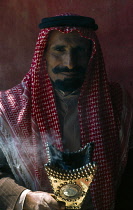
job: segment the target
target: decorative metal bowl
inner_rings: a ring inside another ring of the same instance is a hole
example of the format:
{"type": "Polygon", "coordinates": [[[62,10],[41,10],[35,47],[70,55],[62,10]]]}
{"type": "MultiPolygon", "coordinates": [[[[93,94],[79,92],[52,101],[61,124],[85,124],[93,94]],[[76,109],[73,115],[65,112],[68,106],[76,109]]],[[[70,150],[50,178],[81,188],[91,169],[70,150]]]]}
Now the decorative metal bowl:
{"type": "Polygon", "coordinates": [[[62,201],[66,203],[66,208],[69,209],[80,209],[82,205],[84,199],[92,181],[96,172],[97,166],[95,162],[92,162],[92,157],[93,145],[92,143],[88,143],[84,148],[75,152],[68,153],[57,150],[53,145],[49,145],[48,148],[48,152],[49,160],[47,164],[45,164],[45,169],[47,173],[53,189],[57,201],[62,201]]]}

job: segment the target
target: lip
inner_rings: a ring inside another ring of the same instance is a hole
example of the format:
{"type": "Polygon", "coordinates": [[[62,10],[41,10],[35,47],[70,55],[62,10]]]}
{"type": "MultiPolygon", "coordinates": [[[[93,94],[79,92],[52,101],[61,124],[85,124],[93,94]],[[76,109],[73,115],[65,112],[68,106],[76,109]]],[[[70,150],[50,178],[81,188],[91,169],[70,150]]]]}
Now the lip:
{"type": "Polygon", "coordinates": [[[77,76],[77,74],[72,72],[62,72],[61,74],[66,76],[71,77],[77,76]]]}

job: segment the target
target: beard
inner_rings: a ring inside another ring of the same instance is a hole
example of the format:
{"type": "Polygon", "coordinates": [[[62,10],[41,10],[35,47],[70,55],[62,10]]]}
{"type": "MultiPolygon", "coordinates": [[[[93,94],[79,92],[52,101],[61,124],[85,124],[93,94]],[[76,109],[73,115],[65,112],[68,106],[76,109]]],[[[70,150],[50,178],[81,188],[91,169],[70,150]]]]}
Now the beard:
{"type": "Polygon", "coordinates": [[[60,91],[67,92],[72,92],[78,89],[82,86],[84,80],[82,79],[81,81],[81,78],[66,78],[63,80],[57,79],[56,81],[52,82],[55,89],[62,90],[60,91]]]}
{"type": "Polygon", "coordinates": [[[60,67],[58,66],[56,67],[52,70],[54,74],[56,74],[68,72],[74,73],[75,75],[70,78],[66,78],[62,80],[60,79],[58,79],[54,81],[52,81],[54,88],[60,90],[64,92],[72,92],[80,88],[82,85],[84,81],[86,69],[82,67],[79,67],[79,66],[72,69],[70,69],[66,67],[60,67]]]}

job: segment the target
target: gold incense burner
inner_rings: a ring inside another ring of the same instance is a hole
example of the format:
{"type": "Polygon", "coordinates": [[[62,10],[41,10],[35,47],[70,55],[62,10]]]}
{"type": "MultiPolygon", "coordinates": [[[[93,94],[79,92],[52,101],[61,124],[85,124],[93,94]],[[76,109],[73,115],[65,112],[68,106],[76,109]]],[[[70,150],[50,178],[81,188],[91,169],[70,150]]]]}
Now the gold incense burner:
{"type": "Polygon", "coordinates": [[[67,153],[61,152],[54,147],[55,146],[50,146],[48,147],[49,155],[49,162],[45,165],[45,169],[47,173],[53,189],[57,201],[62,201],[66,203],[66,209],[80,209],[87,192],[96,172],[97,167],[96,163],[95,163],[91,161],[93,144],[89,143],[82,149],[76,152],[72,153],[67,153]]]}

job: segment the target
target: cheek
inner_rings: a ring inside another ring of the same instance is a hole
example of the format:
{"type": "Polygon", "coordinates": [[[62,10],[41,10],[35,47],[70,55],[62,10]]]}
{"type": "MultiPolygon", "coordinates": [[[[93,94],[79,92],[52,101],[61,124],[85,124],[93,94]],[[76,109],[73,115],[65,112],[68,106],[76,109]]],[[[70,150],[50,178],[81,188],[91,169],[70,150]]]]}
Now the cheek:
{"type": "Polygon", "coordinates": [[[54,74],[52,70],[54,69],[52,68],[54,68],[58,65],[60,64],[58,56],[52,55],[54,54],[49,54],[46,58],[47,68],[48,74],[52,81],[55,81],[58,77],[58,75],[54,74]]]}
{"type": "Polygon", "coordinates": [[[57,66],[61,64],[62,64],[62,57],[54,54],[51,54],[47,60],[47,62],[48,66],[52,68],[52,69],[57,66]]]}
{"type": "Polygon", "coordinates": [[[87,67],[89,61],[88,56],[79,56],[77,59],[77,64],[80,66],[87,67]]]}

